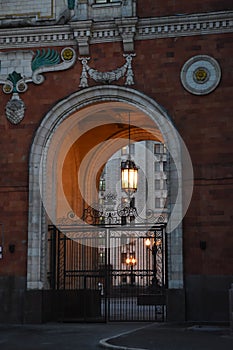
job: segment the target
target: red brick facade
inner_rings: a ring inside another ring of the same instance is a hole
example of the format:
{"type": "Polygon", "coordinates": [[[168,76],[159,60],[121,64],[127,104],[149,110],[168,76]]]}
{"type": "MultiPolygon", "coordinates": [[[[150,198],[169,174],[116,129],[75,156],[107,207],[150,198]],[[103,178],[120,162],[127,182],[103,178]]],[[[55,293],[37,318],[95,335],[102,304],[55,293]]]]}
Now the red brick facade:
{"type": "MultiPolygon", "coordinates": [[[[185,142],[192,160],[194,171],[194,189],[191,203],[183,222],[183,231],[184,273],[187,280],[192,276],[207,278],[212,275],[221,277],[232,276],[233,256],[232,212],[233,192],[232,176],[233,172],[233,126],[232,119],[233,101],[232,97],[233,85],[233,32],[221,34],[198,35],[164,38],[153,40],[138,40],[134,42],[136,56],[132,63],[135,83],[133,88],[150,97],[166,109],[179,133],[185,142]],[[222,77],[219,85],[212,93],[202,96],[197,96],[189,93],[183,88],[180,78],[181,68],[186,61],[196,55],[209,55],[216,59],[221,67],[222,77]],[[201,249],[200,242],[205,242],[205,249],[201,249]]],[[[1,133],[0,144],[0,164],[1,168],[0,183],[0,223],[4,223],[4,243],[3,258],[0,262],[0,276],[9,276],[26,277],[28,221],[28,171],[30,148],[36,131],[46,113],[59,101],[79,90],[79,80],[82,67],[78,59],[74,67],[65,71],[45,73],[46,79],[42,85],[30,84],[29,88],[22,96],[26,106],[25,117],[19,125],[11,125],[5,117],[5,108],[9,96],[0,91],[0,129],[1,133]],[[9,251],[9,245],[15,245],[14,254],[9,251]]],[[[174,1],[160,2],[152,0],[143,1],[138,0],[138,17],[165,16],[186,13],[212,12],[222,10],[232,10],[232,1],[174,1]]],[[[114,42],[90,45],[90,64],[94,69],[108,71],[124,64],[122,42],[114,42]]],[[[115,85],[125,86],[122,78],[115,85]]],[[[89,80],[90,87],[98,84],[89,80]]]]}
{"type": "Polygon", "coordinates": [[[138,0],[137,2],[138,12],[138,16],[141,17],[167,16],[183,14],[188,14],[206,12],[210,12],[228,10],[232,10],[232,2],[229,0],[225,0],[220,2],[216,0],[206,0],[205,2],[200,0],[190,1],[188,2],[184,0],[182,1],[169,0],[165,2],[160,1],[146,0],[146,4],[144,0],[138,0]]]}

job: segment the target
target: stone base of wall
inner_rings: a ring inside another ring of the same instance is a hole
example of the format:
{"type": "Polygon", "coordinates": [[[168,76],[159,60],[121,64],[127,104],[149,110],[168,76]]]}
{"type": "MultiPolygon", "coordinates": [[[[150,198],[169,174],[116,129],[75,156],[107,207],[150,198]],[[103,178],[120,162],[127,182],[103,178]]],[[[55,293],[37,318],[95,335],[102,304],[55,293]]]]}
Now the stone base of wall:
{"type": "Polygon", "coordinates": [[[233,280],[233,276],[223,276],[211,275],[207,276],[203,275],[189,275],[185,277],[186,297],[186,321],[203,322],[229,322],[229,291],[231,284],[233,280]]]}
{"type": "MultiPolygon", "coordinates": [[[[101,316],[101,300],[100,291],[92,290],[67,290],[69,291],[61,290],[37,290],[33,291],[26,291],[24,305],[24,323],[39,323],[52,321],[59,322],[94,320],[98,320],[101,316]]],[[[167,317],[167,322],[185,322],[185,291],[182,289],[170,289],[166,291],[167,317]]]]}
{"type": "Polygon", "coordinates": [[[231,287],[229,291],[229,311],[230,325],[230,329],[233,334],[233,284],[232,282],[231,287]]]}
{"type": "Polygon", "coordinates": [[[73,322],[98,321],[101,317],[101,296],[99,290],[81,289],[83,290],[36,290],[26,291],[25,295],[24,312],[24,323],[31,323],[58,322],[73,322]]]}
{"type": "Polygon", "coordinates": [[[170,322],[185,322],[185,293],[184,289],[169,289],[166,291],[166,295],[167,315],[167,321],[170,322]]]}
{"type": "Polygon", "coordinates": [[[0,303],[1,307],[0,318],[0,323],[22,323],[23,321],[24,297],[26,281],[25,277],[6,276],[2,276],[0,279],[0,303]]]}
{"type": "MultiPolygon", "coordinates": [[[[232,293],[231,284],[232,286],[233,276],[212,276],[188,275],[185,279],[185,283],[186,289],[170,289],[166,291],[167,319],[168,322],[182,322],[186,321],[195,322],[220,322],[229,323],[232,313],[231,307],[233,296],[231,300],[232,293]],[[230,303],[229,300],[229,292],[230,294],[230,303]]],[[[84,296],[77,295],[77,291],[71,291],[71,295],[65,299],[67,303],[61,304],[59,300],[63,297],[59,293],[64,291],[44,291],[40,290],[32,291],[25,291],[25,277],[20,277],[9,276],[0,278],[0,302],[1,306],[0,319],[0,323],[38,323],[47,322],[53,320],[57,321],[64,316],[64,308],[66,308],[66,317],[72,311],[79,312],[80,317],[84,317],[83,310],[78,308],[85,304],[83,302],[74,304],[73,300],[83,300],[84,296]],[[54,313],[52,308],[59,311],[54,313]]],[[[100,310],[100,303],[98,302],[99,295],[88,295],[88,300],[92,302],[92,306],[89,301],[90,310],[85,310],[85,312],[92,312],[86,316],[95,318],[99,316],[100,310]]]]}

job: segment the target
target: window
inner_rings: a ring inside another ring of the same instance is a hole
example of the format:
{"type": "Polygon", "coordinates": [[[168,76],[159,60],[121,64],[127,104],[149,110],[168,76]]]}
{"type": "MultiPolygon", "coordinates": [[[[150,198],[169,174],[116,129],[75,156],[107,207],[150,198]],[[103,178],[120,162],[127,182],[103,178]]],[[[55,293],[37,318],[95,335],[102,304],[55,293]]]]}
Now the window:
{"type": "MultiPolygon", "coordinates": [[[[129,146],[125,146],[121,148],[121,155],[128,155],[129,153],[129,146]]],[[[130,154],[133,155],[135,154],[135,144],[131,143],[133,144],[130,144],[130,154]]]]}
{"type": "Polygon", "coordinates": [[[166,146],[163,144],[159,143],[155,143],[154,146],[154,154],[165,154],[166,152],[166,146]]]}
{"type": "Polygon", "coordinates": [[[160,172],[160,162],[155,162],[154,164],[154,168],[155,172],[160,172]]]}
{"type": "Polygon", "coordinates": [[[106,184],[105,179],[101,178],[99,182],[99,191],[105,191],[106,187],[106,184]]]}
{"type": "Polygon", "coordinates": [[[167,183],[166,179],[155,179],[155,190],[167,190],[167,183]]]}
{"type": "Polygon", "coordinates": [[[160,179],[156,179],[155,182],[155,190],[160,190],[160,179]]]}
{"type": "Polygon", "coordinates": [[[161,152],[161,147],[160,146],[162,145],[158,144],[154,144],[154,154],[160,154],[161,152]]]}
{"type": "MultiPolygon", "coordinates": [[[[86,20],[101,21],[105,21],[112,20],[117,18],[136,17],[136,11],[135,0],[130,0],[126,1],[120,0],[81,0],[74,3],[80,3],[80,6],[74,6],[75,16],[78,22],[80,19],[81,21],[86,20]]],[[[130,42],[129,48],[130,50],[130,45],[133,46],[130,42]]],[[[123,24],[119,24],[120,28],[123,24]]],[[[73,4],[72,0],[69,2],[73,4]]]]}
{"type": "Polygon", "coordinates": [[[162,198],[162,206],[163,208],[167,208],[167,198],[162,198]]]}
{"type": "Polygon", "coordinates": [[[129,147],[125,146],[121,148],[121,155],[127,155],[128,153],[128,148],[129,147]]]}
{"type": "Polygon", "coordinates": [[[119,0],[95,0],[95,3],[98,4],[103,4],[108,3],[119,2],[119,0]]]}
{"type": "Polygon", "coordinates": [[[167,190],[167,181],[166,180],[162,180],[162,188],[163,190],[167,190]]]}
{"type": "Polygon", "coordinates": [[[167,197],[165,198],[155,197],[155,207],[156,209],[161,208],[167,208],[167,197]]]}
{"type": "Polygon", "coordinates": [[[155,199],[155,208],[160,208],[160,199],[161,198],[157,197],[155,199]]]}
{"type": "Polygon", "coordinates": [[[130,154],[133,155],[135,154],[135,144],[130,144],[130,154]]]}
{"type": "Polygon", "coordinates": [[[167,161],[164,161],[163,164],[163,170],[164,172],[168,172],[168,165],[167,161]]]}

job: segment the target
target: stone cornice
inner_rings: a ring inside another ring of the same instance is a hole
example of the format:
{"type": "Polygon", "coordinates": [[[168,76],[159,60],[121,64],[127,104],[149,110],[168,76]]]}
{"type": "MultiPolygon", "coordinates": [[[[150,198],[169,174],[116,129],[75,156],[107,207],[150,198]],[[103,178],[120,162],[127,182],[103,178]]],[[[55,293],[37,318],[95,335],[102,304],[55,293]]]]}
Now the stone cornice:
{"type": "Polygon", "coordinates": [[[209,34],[222,33],[233,32],[233,11],[228,11],[224,12],[220,12],[199,14],[187,15],[179,15],[167,17],[154,18],[142,19],[138,28],[136,39],[140,40],[144,38],[151,39],[158,37],[168,37],[185,36],[189,36],[205,34],[209,34]]]}
{"type": "Polygon", "coordinates": [[[39,47],[76,45],[82,41],[91,44],[106,42],[122,41],[133,40],[143,40],[169,37],[192,36],[194,35],[226,33],[233,32],[233,11],[223,11],[225,12],[204,13],[189,15],[180,15],[165,17],[159,17],[138,19],[134,17],[132,18],[124,19],[124,23],[118,20],[105,22],[95,22],[89,21],[71,22],[66,25],[60,25],[52,26],[0,29],[0,49],[5,49],[39,47]],[[85,31],[85,22],[87,26],[85,31]]]}
{"type": "Polygon", "coordinates": [[[63,46],[68,44],[71,45],[75,44],[74,34],[70,26],[66,25],[67,26],[53,26],[35,27],[3,29],[0,29],[0,48],[3,49],[17,48],[34,47],[63,46]]]}

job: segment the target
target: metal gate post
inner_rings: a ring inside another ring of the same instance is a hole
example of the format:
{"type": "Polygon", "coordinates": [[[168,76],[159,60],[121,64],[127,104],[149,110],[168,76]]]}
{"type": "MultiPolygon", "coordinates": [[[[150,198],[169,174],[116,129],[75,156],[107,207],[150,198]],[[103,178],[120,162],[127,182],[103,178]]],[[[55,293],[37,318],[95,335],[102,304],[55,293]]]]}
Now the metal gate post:
{"type": "Polygon", "coordinates": [[[106,300],[106,311],[105,309],[106,315],[106,320],[109,321],[110,315],[110,283],[111,277],[110,275],[111,271],[109,267],[110,267],[110,230],[108,227],[106,230],[106,269],[106,292],[105,296],[106,300]]]}
{"type": "Polygon", "coordinates": [[[55,290],[56,288],[56,266],[57,242],[57,230],[55,226],[53,225],[54,226],[49,226],[49,231],[51,231],[50,238],[50,286],[52,290],[55,290]]]}

